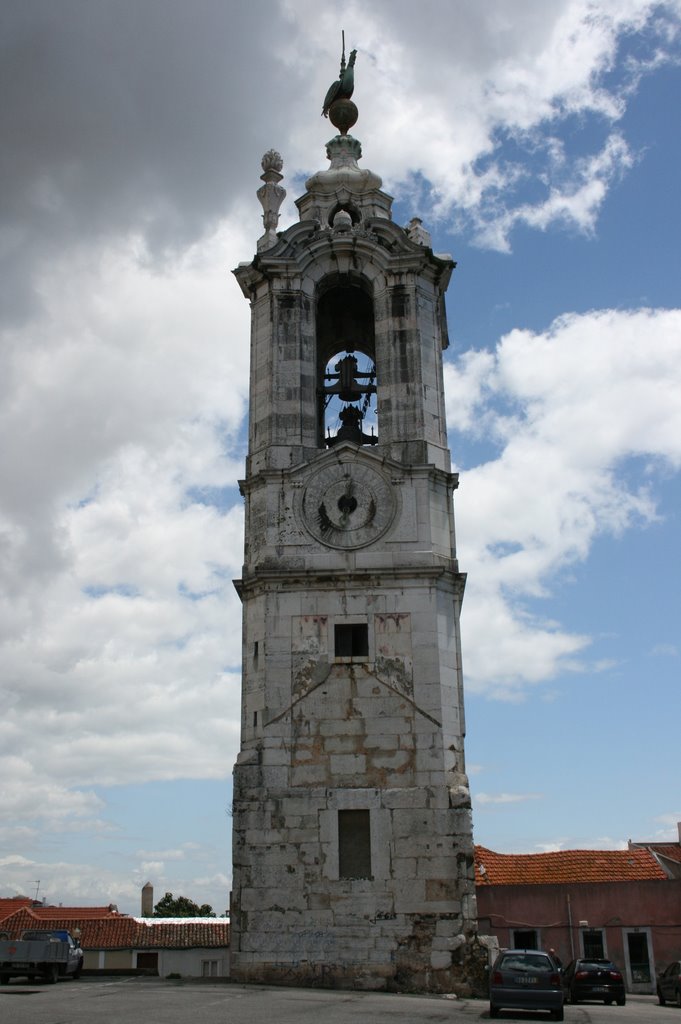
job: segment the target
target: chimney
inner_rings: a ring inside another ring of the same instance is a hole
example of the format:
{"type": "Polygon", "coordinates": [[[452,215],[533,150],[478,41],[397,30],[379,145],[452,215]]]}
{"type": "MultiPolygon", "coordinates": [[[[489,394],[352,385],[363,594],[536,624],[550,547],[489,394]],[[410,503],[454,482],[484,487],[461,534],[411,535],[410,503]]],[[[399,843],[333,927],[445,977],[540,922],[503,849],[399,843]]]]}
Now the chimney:
{"type": "Polygon", "coordinates": [[[141,893],[141,917],[153,917],[153,885],[148,881],[143,887],[141,893]]]}

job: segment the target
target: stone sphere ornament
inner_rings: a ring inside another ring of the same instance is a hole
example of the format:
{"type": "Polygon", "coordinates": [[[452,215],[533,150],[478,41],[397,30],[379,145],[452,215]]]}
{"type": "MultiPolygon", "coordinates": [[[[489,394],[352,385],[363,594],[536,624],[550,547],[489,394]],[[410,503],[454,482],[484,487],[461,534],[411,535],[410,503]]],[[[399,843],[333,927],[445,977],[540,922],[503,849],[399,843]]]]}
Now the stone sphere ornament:
{"type": "Polygon", "coordinates": [[[342,135],[346,135],[350,129],[354,126],[358,119],[358,108],[352,100],[348,99],[339,99],[334,102],[329,109],[328,115],[329,119],[342,135]]]}

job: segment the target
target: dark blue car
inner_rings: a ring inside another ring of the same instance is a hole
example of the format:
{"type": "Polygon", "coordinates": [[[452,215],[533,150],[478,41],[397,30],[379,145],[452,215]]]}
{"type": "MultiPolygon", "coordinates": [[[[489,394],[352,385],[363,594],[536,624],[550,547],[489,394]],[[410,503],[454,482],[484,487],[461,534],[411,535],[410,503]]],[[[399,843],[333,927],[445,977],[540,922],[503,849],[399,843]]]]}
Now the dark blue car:
{"type": "Polygon", "coordinates": [[[559,966],[548,953],[535,950],[505,950],[497,956],[490,973],[490,1018],[496,1018],[501,1009],[549,1011],[553,1020],[564,1020],[564,999],[562,981],[559,966]]]}

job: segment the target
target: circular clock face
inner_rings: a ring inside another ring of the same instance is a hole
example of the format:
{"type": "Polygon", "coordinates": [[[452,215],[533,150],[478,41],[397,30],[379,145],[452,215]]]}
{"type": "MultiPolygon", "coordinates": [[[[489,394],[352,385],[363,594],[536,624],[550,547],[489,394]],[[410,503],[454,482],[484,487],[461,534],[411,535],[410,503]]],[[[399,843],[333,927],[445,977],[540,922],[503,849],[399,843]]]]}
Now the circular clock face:
{"type": "Polygon", "coordinates": [[[302,505],[303,520],[310,533],[327,546],[339,548],[361,547],[373,542],[385,532],[391,523],[395,512],[396,501],[393,489],[380,473],[368,466],[349,463],[338,463],[321,470],[311,477],[303,494],[302,505]]]}

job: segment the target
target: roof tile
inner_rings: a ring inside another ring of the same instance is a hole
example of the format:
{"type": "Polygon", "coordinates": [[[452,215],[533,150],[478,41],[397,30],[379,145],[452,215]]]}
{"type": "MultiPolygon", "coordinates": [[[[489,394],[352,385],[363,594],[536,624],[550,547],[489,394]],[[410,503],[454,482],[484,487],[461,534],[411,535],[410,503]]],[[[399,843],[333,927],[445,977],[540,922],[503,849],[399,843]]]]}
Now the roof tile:
{"type": "Polygon", "coordinates": [[[667,875],[647,850],[622,850],[618,851],[586,850],[569,850],[537,854],[500,854],[480,846],[475,846],[476,885],[509,885],[595,883],[652,880],[667,880],[667,875]]]}
{"type": "Polygon", "coordinates": [[[13,938],[19,938],[24,929],[48,926],[53,929],[65,929],[79,934],[83,949],[159,949],[222,948],[229,945],[230,933],[229,920],[224,918],[179,919],[145,919],[129,917],[112,912],[107,908],[28,908],[24,906],[2,921],[3,930],[9,931],[13,938]],[[98,917],[93,913],[95,909],[99,911],[98,917]],[[49,909],[51,914],[43,913],[49,909]]]}

